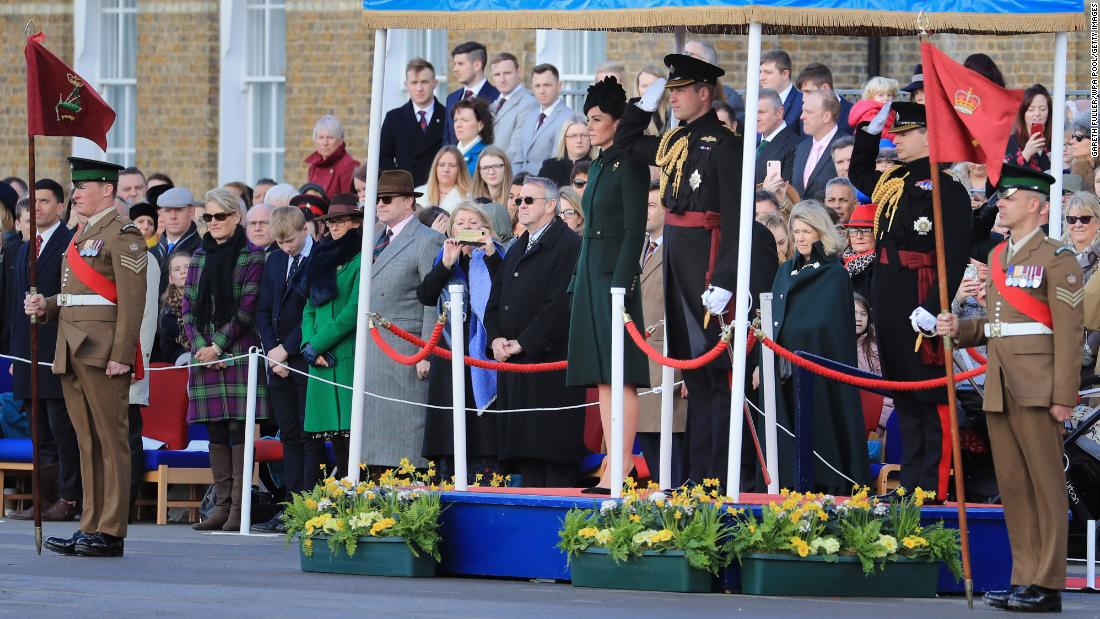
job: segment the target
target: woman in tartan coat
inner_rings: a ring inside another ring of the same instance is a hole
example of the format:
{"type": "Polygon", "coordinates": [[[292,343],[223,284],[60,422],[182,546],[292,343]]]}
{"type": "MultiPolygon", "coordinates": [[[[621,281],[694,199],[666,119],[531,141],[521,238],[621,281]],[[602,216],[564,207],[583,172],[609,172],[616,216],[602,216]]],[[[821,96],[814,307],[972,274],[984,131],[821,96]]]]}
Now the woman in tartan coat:
{"type": "MultiPolygon", "coordinates": [[[[182,304],[184,332],[192,354],[192,363],[206,363],[246,354],[251,347],[261,345],[254,323],[265,253],[248,243],[241,225],[243,206],[235,194],[220,188],[207,192],[203,218],[209,227],[189,265],[182,304]]],[[[232,531],[239,530],[246,409],[248,365],[244,359],[191,367],[188,383],[188,423],[206,423],[209,436],[209,453],[216,494],[216,508],[208,519],[193,526],[198,530],[218,529],[232,531]]],[[[256,418],[266,418],[266,388],[261,382],[258,386],[256,418]]]]}

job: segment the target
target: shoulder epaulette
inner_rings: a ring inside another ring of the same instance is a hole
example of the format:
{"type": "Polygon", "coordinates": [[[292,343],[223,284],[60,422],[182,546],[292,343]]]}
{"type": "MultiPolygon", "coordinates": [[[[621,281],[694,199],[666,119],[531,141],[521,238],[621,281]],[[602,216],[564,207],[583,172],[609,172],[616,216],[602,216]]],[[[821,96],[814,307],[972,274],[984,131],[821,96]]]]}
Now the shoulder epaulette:
{"type": "MultiPolygon", "coordinates": [[[[1055,256],[1058,256],[1064,253],[1068,253],[1075,254],[1075,250],[1071,247],[1067,245],[1060,245],[1055,251],[1055,256]]],[[[1048,239],[1051,243],[1058,244],[1058,242],[1052,239],[1048,239]]]]}
{"type": "Polygon", "coordinates": [[[121,232],[128,232],[132,231],[140,234],[141,232],[139,228],[135,224],[131,223],[125,223],[121,228],[121,232]]]}

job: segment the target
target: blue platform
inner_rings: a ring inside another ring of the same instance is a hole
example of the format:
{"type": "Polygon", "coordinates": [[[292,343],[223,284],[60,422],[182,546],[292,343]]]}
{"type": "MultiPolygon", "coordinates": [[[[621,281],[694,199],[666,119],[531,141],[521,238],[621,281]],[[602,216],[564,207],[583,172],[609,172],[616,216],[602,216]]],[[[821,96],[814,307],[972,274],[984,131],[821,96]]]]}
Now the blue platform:
{"type": "MultiPolygon", "coordinates": [[[[607,498],[576,497],[576,491],[555,489],[556,496],[540,496],[486,489],[478,492],[448,492],[443,494],[444,511],[442,518],[442,572],[454,575],[569,580],[570,574],[565,555],[557,548],[559,529],[567,511],[575,507],[584,508],[596,506],[607,498]]],[[[1002,508],[996,507],[974,507],[968,511],[972,564],[975,587],[978,591],[1008,588],[1011,569],[1011,559],[1002,508]]],[[[950,527],[957,527],[957,515],[955,507],[924,507],[922,512],[925,525],[942,520],[950,527]]],[[[956,583],[944,567],[940,576],[939,589],[940,593],[963,593],[962,582],[956,583]]],[[[723,577],[723,588],[728,591],[739,591],[739,571],[735,562],[723,577]]],[[[753,495],[752,503],[742,506],[758,511],[767,500],[766,495],[753,495]]]]}

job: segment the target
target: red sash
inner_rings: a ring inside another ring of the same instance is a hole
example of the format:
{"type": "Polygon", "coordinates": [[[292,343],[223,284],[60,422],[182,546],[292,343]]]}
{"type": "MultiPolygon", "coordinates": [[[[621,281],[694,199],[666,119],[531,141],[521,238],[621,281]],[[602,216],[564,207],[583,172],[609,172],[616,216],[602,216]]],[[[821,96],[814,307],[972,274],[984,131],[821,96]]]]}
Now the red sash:
{"type": "Polygon", "coordinates": [[[1001,297],[1011,306],[1036,322],[1040,322],[1053,330],[1052,314],[1048,304],[1024,291],[1023,289],[1007,285],[1007,273],[1001,262],[1000,254],[1007,245],[1007,240],[995,247],[990,257],[990,273],[994,284],[1001,297]]]}
{"type": "MultiPolygon", "coordinates": [[[[117,288],[115,282],[102,275],[83,259],[76,248],[76,240],[79,235],[81,227],[78,226],[77,230],[73,237],[71,242],[66,251],[66,256],[69,267],[76,279],[97,294],[117,305],[117,288]]],[[[137,380],[142,380],[144,375],[143,357],[139,338],[137,346],[136,357],[134,365],[134,373],[137,380]]]]}

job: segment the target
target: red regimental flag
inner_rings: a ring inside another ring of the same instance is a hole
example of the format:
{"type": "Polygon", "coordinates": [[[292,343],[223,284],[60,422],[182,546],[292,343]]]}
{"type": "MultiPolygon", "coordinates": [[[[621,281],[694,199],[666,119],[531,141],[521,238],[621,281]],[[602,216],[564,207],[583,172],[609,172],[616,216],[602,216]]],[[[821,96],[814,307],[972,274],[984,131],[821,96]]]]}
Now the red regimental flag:
{"type": "Polygon", "coordinates": [[[46,49],[42,44],[46,37],[41,33],[28,37],[25,52],[27,68],[28,114],[28,135],[69,136],[80,136],[93,141],[103,150],[107,150],[107,134],[114,122],[116,114],[104,100],[72,69],[46,49]]]}
{"type": "Polygon", "coordinates": [[[959,64],[930,43],[921,42],[930,156],[933,163],[968,161],[987,165],[989,178],[994,184],[998,181],[1009,137],[1014,130],[1015,116],[1023,97],[1023,91],[1002,88],[978,73],[959,64]]]}

